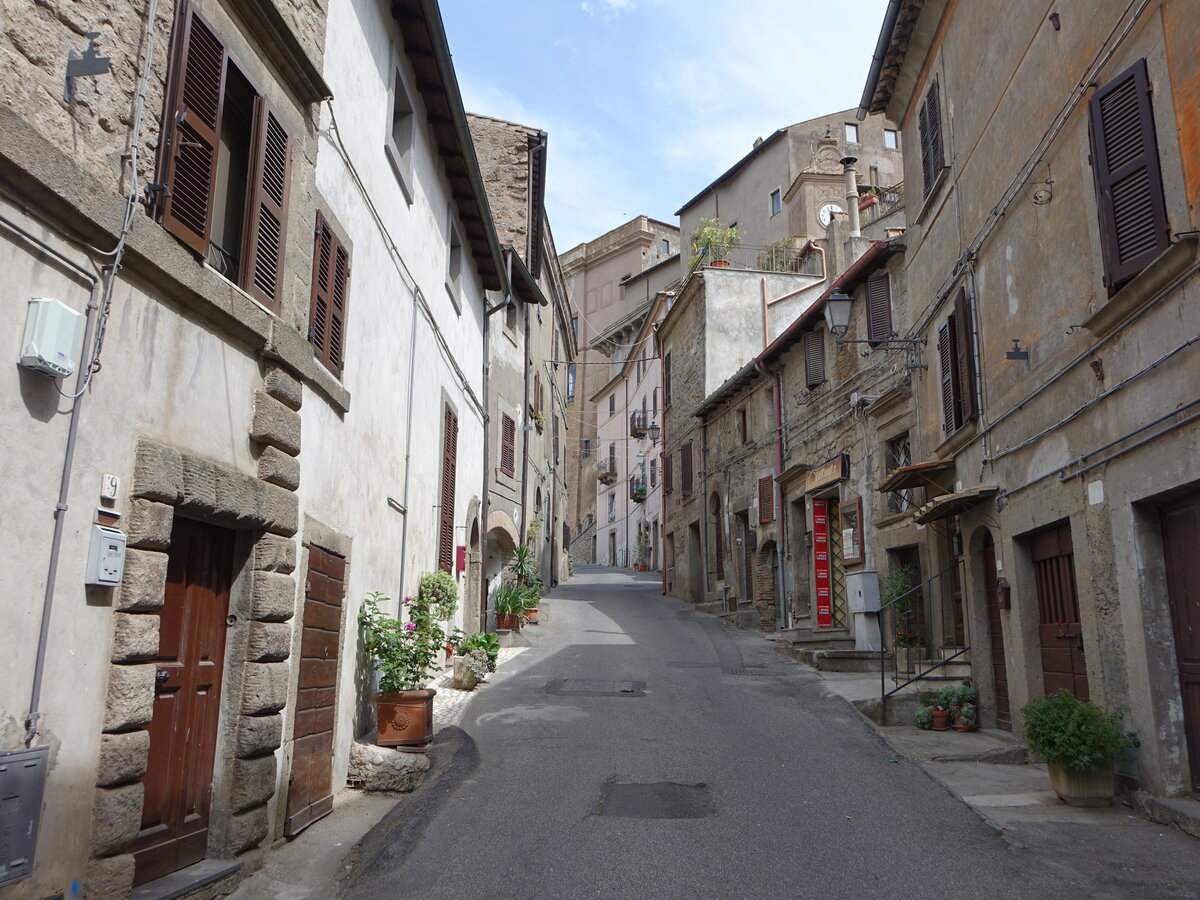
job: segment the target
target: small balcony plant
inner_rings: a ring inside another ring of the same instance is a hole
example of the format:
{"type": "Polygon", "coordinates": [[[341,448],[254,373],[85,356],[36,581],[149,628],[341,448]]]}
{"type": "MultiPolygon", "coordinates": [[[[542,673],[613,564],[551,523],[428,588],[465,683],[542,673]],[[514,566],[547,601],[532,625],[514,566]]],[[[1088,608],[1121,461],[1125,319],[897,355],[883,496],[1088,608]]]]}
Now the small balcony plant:
{"type": "Polygon", "coordinates": [[[736,227],[722,223],[719,218],[702,218],[698,226],[691,234],[692,255],[688,269],[694,269],[699,263],[707,261],[707,265],[728,267],[727,254],[740,244],[740,233],[736,227]]]}

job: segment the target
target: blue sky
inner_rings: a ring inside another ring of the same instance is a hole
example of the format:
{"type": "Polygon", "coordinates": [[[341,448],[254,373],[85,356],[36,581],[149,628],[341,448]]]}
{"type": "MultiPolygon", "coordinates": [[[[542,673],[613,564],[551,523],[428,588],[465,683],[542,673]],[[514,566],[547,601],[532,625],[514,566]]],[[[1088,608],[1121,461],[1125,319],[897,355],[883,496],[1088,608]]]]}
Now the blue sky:
{"type": "Polygon", "coordinates": [[[441,8],[466,110],[539,128],[549,133],[547,208],[559,253],[644,213],[677,225],[674,212],[750,149],[754,139],[788,124],[858,105],[887,2],[882,0],[624,0],[441,0],[441,8]]]}

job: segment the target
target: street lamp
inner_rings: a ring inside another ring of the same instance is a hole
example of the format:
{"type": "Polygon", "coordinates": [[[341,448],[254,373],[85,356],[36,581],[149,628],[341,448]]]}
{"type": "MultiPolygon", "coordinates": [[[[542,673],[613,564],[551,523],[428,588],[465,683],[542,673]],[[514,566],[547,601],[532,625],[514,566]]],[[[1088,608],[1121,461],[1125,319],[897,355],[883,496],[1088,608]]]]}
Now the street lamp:
{"type": "Polygon", "coordinates": [[[655,423],[652,422],[647,429],[647,436],[651,439],[652,445],[656,445],[661,433],[661,427],[655,423]]]}
{"type": "Polygon", "coordinates": [[[824,312],[828,329],[835,335],[840,346],[849,326],[852,303],[852,298],[843,291],[836,290],[826,298],[824,312]]]}
{"type": "Polygon", "coordinates": [[[916,362],[918,348],[927,343],[925,338],[904,338],[892,336],[879,339],[845,339],[849,326],[853,302],[853,298],[841,289],[832,292],[825,300],[824,313],[828,329],[835,337],[839,351],[846,344],[868,344],[873,348],[888,350],[904,349],[907,355],[906,368],[928,368],[927,364],[916,362]]]}

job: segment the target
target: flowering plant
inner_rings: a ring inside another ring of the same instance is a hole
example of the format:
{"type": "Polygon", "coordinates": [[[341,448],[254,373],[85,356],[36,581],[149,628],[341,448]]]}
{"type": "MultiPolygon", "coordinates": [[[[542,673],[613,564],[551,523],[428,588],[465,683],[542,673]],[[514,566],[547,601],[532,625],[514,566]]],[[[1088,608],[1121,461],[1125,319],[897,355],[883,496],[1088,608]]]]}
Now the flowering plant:
{"type": "Polygon", "coordinates": [[[895,646],[899,648],[918,648],[922,646],[922,636],[919,632],[904,630],[896,632],[895,639],[895,646]]]}
{"type": "Polygon", "coordinates": [[[417,598],[405,598],[405,604],[408,608],[408,621],[401,621],[385,613],[379,606],[390,604],[390,599],[375,591],[366,597],[359,614],[359,622],[367,651],[374,657],[376,668],[380,674],[380,692],[385,695],[410,690],[418,690],[424,687],[430,668],[441,651],[446,638],[431,609],[430,598],[419,593],[417,598]]]}

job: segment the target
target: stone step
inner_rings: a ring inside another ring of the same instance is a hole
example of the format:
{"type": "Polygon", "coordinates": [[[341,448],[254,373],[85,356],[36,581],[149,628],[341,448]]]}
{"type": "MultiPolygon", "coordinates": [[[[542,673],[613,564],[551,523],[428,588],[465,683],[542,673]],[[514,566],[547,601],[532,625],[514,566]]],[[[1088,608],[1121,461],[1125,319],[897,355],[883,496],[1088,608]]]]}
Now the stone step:
{"type": "MultiPolygon", "coordinates": [[[[862,651],[853,649],[853,639],[846,639],[848,647],[838,648],[803,646],[794,646],[781,648],[787,655],[820,671],[848,673],[867,673],[880,671],[880,654],[876,651],[862,651]]],[[[890,661],[890,653],[884,656],[885,664],[890,661]]]]}
{"type": "Polygon", "coordinates": [[[698,603],[694,606],[697,611],[712,614],[719,614],[725,611],[725,605],[723,601],[710,601],[698,603]]]}

